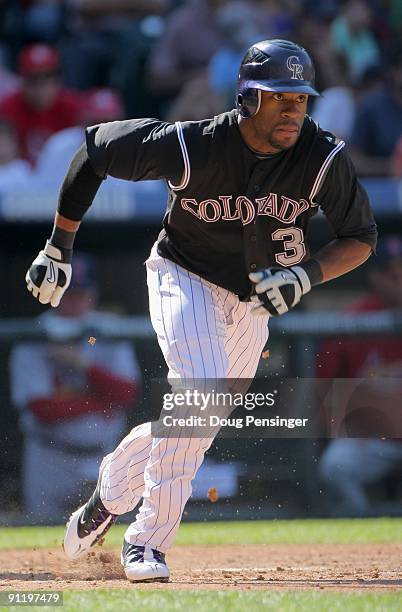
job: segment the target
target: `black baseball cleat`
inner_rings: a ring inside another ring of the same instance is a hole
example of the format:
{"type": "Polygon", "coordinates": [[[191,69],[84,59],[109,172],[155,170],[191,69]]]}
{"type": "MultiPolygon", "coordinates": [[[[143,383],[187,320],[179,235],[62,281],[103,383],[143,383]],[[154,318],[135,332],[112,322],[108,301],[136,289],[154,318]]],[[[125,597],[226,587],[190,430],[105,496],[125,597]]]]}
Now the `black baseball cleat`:
{"type": "Polygon", "coordinates": [[[64,552],[70,559],[76,559],[84,554],[103,537],[116,520],[118,516],[109,512],[103,504],[100,498],[100,484],[102,469],[101,469],[97,486],[90,499],[82,506],[71,515],[66,525],[66,530],[63,545],[64,552]]]}
{"type": "Polygon", "coordinates": [[[131,544],[124,540],[121,555],[121,560],[127,579],[133,582],[149,582],[154,581],[165,582],[169,582],[170,573],[165,561],[165,554],[148,546],[140,546],[131,544]]]}

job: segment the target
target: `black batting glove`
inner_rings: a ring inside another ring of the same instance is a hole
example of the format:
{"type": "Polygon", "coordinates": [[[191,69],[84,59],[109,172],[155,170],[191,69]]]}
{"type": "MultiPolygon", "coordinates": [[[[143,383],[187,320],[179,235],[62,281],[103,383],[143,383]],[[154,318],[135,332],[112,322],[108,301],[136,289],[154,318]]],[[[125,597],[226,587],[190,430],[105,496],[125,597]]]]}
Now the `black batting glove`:
{"type": "Polygon", "coordinates": [[[58,306],[63,295],[70,283],[72,274],[72,268],[71,264],[72,254],[72,250],[57,247],[51,244],[47,240],[45,248],[38,255],[31,265],[25,277],[27,288],[38,301],[43,304],[50,304],[54,307],[58,306]]]}
{"type": "Polygon", "coordinates": [[[299,266],[288,267],[290,268],[272,267],[249,274],[249,278],[255,285],[255,290],[256,294],[251,298],[256,304],[252,309],[252,314],[257,316],[268,313],[272,316],[282,315],[290,310],[300,301],[301,297],[310,291],[312,286],[309,276],[303,267],[299,266]]]}

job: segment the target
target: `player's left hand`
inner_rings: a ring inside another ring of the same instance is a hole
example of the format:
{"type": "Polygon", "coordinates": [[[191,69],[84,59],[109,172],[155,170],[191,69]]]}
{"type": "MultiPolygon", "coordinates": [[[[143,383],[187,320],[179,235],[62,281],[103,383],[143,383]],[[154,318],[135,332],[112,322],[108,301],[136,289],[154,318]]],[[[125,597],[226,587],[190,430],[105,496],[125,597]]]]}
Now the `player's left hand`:
{"type": "Polygon", "coordinates": [[[272,267],[249,274],[249,278],[255,285],[256,295],[251,299],[257,303],[251,311],[254,316],[268,313],[273,316],[281,315],[287,312],[297,304],[303,295],[310,291],[311,287],[311,283],[309,277],[304,269],[298,265],[290,268],[272,267]]]}

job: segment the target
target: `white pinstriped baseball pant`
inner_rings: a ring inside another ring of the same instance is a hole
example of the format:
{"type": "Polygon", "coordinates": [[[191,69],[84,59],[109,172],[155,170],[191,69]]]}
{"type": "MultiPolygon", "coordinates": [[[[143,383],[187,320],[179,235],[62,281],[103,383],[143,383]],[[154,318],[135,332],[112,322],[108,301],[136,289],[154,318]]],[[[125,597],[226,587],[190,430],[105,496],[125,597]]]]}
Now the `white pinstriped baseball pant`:
{"type": "MultiPolygon", "coordinates": [[[[262,350],[268,338],[268,316],[254,317],[250,315],[251,303],[240,302],[236,295],[215,285],[159,256],[154,245],[146,266],[151,320],[169,370],[169,377],[187,379],[201,379],[254,378],[262,350]]],[[[108,510],[119,515],[132,510],[142,497],[143,501],[135,521],[126,529],[125,540],[136,545],[148,545],[165,553],[171,545],[177,532],[185,505],[191,493],[191,482],[202,462],[206,452],[212,443],[214,437],[187,437],[157,438],[151,436],[151,423],[146,423],[132,429],[113,452],[104,458],[101,488],[101,499],[108,510]]]]}

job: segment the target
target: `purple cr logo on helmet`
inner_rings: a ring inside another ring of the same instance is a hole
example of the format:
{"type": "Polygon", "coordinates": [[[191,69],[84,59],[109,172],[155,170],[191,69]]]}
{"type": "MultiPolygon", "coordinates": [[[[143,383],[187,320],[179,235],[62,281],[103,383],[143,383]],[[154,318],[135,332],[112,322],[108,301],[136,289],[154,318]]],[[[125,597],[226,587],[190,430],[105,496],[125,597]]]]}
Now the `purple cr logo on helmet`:
{"type": "Polygon", "coordinates": [[[261,91],[301,93],[316,96],[320,95],[314,87],[315,71],[311,58],[304,48],[290,41],[277,39],[256,42],[246,53],[240,65],[237,90],[237,107],[242,117],[249,118],[258,112],[261,100],[261,91]]]}

